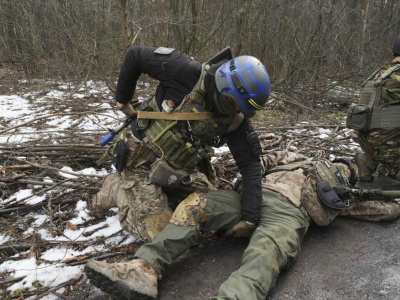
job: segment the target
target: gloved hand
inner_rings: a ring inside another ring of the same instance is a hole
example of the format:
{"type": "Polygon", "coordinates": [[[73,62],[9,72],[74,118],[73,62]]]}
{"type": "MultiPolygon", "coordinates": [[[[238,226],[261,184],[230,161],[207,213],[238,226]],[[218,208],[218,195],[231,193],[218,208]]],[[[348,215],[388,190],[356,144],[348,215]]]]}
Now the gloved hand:
{"type": "Polygon", "coordinates": [[[257,227],[255,224],[242,220],[232,227],[225,232],[225,236],[231,236],[236,238],[239,237],[250,237],[252,233],[255,229],[257,227]]]}

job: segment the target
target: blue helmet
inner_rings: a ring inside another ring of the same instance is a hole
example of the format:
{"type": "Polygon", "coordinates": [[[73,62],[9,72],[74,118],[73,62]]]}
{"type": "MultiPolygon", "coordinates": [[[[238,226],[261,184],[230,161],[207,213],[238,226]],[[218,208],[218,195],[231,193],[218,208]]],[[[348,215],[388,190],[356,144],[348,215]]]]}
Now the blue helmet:
{"type": "Polygon", "coordinates": [[[269,77],[265,67],[256,57],[244,55],[234,58],[220,66],[217,70],[215,76],[216,84],[218,92],[223,95],[232,99],[241,112],[248,118],[254,117],[256,110],[262,109],[265,105],[269,97],[271,89],[270,84],[269,77]]]}

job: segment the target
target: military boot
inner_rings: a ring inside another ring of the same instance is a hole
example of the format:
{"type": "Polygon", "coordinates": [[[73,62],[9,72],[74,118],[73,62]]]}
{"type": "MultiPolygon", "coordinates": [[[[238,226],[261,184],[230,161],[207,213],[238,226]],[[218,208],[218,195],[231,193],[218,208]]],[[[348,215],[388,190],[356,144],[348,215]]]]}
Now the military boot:
{"type": "Polygon", "coordinates": [[[142,259],[135,259],[126,263],[108,263],[92,260],[87,263],[84,270],[91,283],[107,293],[116,296],[116,299],[156,299],[158,293],[157,284],[158,275],[152,266],[142,259]]]}
{"type": "Polygon", "coordinates": [[[355,162],[358,168],[359,176],[360,181],[366,182],[370,182],[374,180],[373,173],[375,172],[378,165],[378,162],[375,161],[368,157],[365,153],[361,152],[357,152],[355,155],[355,162]]]}

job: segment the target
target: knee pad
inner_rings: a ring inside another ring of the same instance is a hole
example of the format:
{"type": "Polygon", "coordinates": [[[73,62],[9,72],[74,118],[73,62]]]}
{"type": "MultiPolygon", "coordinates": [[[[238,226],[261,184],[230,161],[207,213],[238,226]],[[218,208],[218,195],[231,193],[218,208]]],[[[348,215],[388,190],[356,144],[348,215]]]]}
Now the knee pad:
{"type": "Polygon", "coordinates": [[[207,217],[204,212],[204,209],[206,205],[206,199],[204,193],[192,193],[179,204],[175,210],[170,221],[172,224],[183,227],[196,226],[198,227],[200,224],[205,222],[207,217]]]}

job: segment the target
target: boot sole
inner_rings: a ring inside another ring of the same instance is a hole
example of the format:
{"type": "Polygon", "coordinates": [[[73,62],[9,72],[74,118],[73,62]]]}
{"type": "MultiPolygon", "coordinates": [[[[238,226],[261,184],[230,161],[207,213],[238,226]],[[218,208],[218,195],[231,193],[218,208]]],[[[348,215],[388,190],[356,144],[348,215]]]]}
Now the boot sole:
{"type": "Polygon", "coordinates": [[[103,291],[107,293],[116,297],[116,299],[137,300],[146,300],[157,299],[155,298],[138,292],[132,289],[130,285],[126,284],[120,280],[113,280],[107,276],[103,274],[98,270],[95,267],[86,265],[84,269],[86,275],[90,280],[91,284],[99,288],[103,291]]]}

